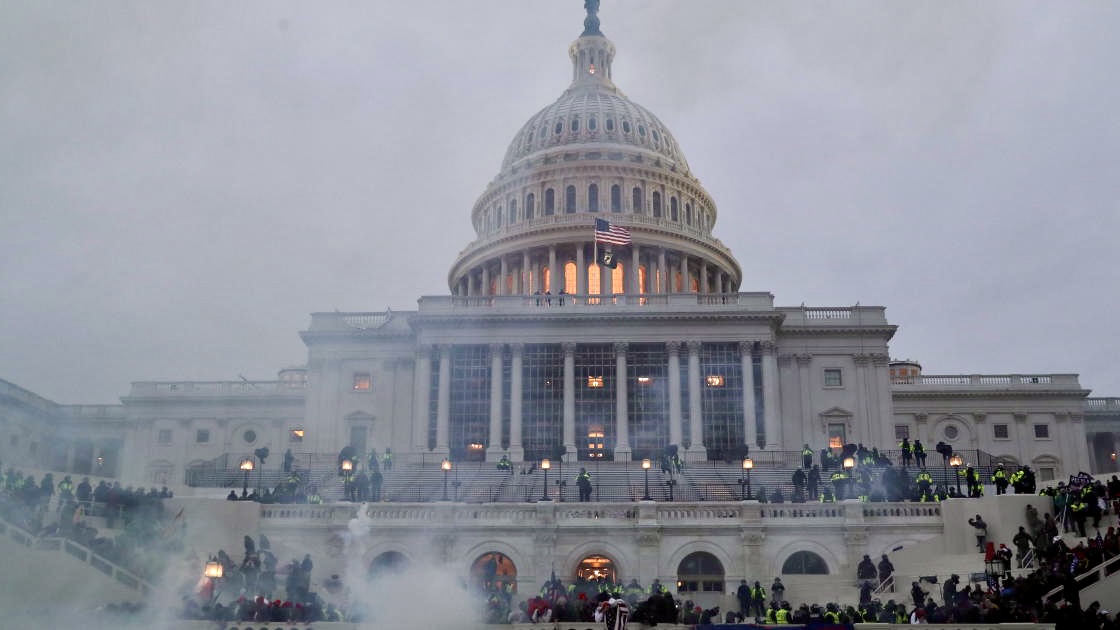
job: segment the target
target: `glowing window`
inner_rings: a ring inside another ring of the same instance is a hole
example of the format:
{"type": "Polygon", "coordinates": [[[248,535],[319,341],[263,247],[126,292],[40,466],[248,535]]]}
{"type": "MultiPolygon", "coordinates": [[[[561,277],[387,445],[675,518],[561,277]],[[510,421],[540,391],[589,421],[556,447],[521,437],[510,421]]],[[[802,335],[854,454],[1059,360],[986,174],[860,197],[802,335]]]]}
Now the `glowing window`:
{"type": "Polygon", "coordinates": [[[604,376],[588,376],[587,381],[587,387],[592,388],[602,388],[604,385],[604,376]]]}
{"type": "Polygon", "coordinates": [[[569,294],[573,294],[577,292],[577,273],[576,264],[570,261],[564,264],[564,291],[569,294]]]}
{"type": "Polygon", "coordinates": [[[372,388],[372,380],[370,374],[367,372],[354,373],[352,387],[353,391],[366,392],[370,391],[372,388]]]}
{"type": "Polygon", "coordinates": [[[723,387],[725,384],[725,378],[721,375],[708,375],[705,380],[706,385],[709,387],[723,387]]]}
{"type": "Polygon", "coordinates": [[[648,376],[638,376],[636,380],[639,385],[646,386],[650,385],[652,382],[652,378],[648,376]]]}

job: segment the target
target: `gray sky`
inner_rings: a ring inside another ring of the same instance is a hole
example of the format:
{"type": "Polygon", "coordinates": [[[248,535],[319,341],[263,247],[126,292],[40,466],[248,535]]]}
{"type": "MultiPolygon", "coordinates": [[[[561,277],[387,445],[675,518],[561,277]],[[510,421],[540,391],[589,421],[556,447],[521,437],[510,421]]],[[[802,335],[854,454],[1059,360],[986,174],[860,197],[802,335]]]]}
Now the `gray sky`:
{"type": "MultiPolygon", "coordinates": [[[[269,2],[53,2],[8,0],[0,4],[0,376],[63,404],[115,402],[135,379],[272,379],[279,367],[303,363],[307,355],[298,335],[313,311],[413,309],[419,296],[447,294],[446,274],[455,254],[472,239],[468,212],[499,166],[507,145],[525,120],[560,95],[571,77],[566,48],[583,30],[580,0],[269,2]]],[[[927,373],[1077,373],[1095,395],[1120,395],[1120,246],[1119,2],[748,2],[744,0],[602,0],[602,30],[618,47],[613,76],[626,94],[655,113],[671,130],[720,211],[714,233],[734,251],[744,269],[744,290],[771,290],[781,305],[884,305],[898,330],[891,354],[921,361],[927,373]]]]}

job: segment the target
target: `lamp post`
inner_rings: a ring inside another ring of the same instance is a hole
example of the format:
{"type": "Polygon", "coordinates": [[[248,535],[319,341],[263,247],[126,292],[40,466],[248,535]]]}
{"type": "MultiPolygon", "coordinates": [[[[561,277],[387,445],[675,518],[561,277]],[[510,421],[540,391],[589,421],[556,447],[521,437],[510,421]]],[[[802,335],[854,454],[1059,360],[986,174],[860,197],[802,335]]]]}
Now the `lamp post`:
{"type": "MultiPolygon", "coordinates": [[[[849,490],[852,483],[852,472],[856,463],[854,457],[849,456],[843,459],[842,466],[845,472],[844,489],[843,487],[844,499],[848,498],[849,490]]],[[[837,497],[838,501],[842,497],[837,497]]]]}
{"type": "Polygon", "coordinates": [[[641,462],[641,466],[644,471],[644,495],[642,499],[644,501],[652,500],[649,489],[649,471],[652,464],[650,458],[644,458],[641,462]]]}
{"type": "Polygon", "coordinates": [[[244,473],[243,493],[241,498],[247,498],[248,496],[247,489],[250,473],[254,468],[254,460],[250,457],[245,457],[240,464],[240,468],[244,473]]]}
{"type": "Polygon", "coordinates": [[[741,464],[744,476],[738,480],[741,487],[741,499],[745,501],[753,498],[753,493],[751,487],[750,475],[754,465],[753,459],[748,457],[743,459],[741,464]]]}
{"type": "Polygon", "coordinates": [[[442,501],[448,501],[447,485],[449,473],[452,467],[452,463],[448,458],[444,458],[442,461],[440,466],[443,472],[443,484],[442,501]]]}
{"type": "Polygon", "coordinates": [[[212,603],[217,600],[219,594],[217,588],[218,582],[223,576],[224,570],[222,564],[215,559],[211,558],[204,566],[203,577],[209,580],[208,584],[210,592],[209,601],[212,603]]]}
{"type": "Polygon", "coordinates": [[[954,469],[954,476],[956,479],[956,486],[957,494],[959,497],[961,493],[959,469],[963,462],[962,458],[955,452],[949,459],[949,465],[954,469]]]}
{"type": "Polygon", "coordinates": [[[346,500],[353,501],[353,477],[352,473],[354,468],[354,464],[353,460],[346,458],[341,461],[340,465],[344,478],[344,493],[346,500]]]}
{"type": "Polygon", "coordinates": [[[542,501],[549,501],[550,499],[548,495],[548,472],[551,467],[551,463],[550,459],[546,458],[541,460],[540,466],[544,473],[544,482],[542,486],[542,501]]]}

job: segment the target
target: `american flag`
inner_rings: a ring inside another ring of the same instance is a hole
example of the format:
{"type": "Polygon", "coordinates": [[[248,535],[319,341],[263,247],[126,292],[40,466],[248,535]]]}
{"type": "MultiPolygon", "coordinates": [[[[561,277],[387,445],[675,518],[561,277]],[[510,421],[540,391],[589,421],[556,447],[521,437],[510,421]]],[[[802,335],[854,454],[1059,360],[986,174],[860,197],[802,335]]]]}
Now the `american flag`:
{"type": "Polygon", "coordinates": [[[601,219],[596,219],[595,230],[595,242],[600,243],[623,246],[631,244],[631,235],[628,228],[616,226],[605,220],[601,219]]]}

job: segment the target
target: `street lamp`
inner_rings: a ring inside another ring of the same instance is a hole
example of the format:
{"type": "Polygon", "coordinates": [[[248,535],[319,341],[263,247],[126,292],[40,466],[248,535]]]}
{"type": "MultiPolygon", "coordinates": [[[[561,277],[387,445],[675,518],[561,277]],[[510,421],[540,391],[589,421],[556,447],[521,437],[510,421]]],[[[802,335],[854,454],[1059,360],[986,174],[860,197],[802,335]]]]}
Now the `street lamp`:
{"type": "Polygon", "coordinates": [[[652,500],[649,490],[649,471],[651,467],[651,460],[648,458],[644,458],[641,462],[641,466],[644,471],[644,495],[642,499],[644,501],[652,500]]]}
{"type": "MultiPolygon", "coordinates": [[[[845,477],[843,485],[843,489],[844,499],[848,498],[849,490],[853,481],[852,476],[852,472],[856,464],[856,459],[850,456],[843,459],[842,466],[845,472],[845,477]]],[[[842,497],[835,497],[839,500],[842,497]]]]}
{"type": "Polygon", "coordinates": [[[962,458],[955,452],[949,459],[949,464],[954,470],[954,476],[956,479],[956,486],[957,494],[959,497],[961,493],[959,469],[963,462],[962,458]]]}
{"type": "Polygon", "coordinates": [[[440,466],[443,472],[443,484],[442,501],[448,501],[447,485],[448,481],[448,475],[452,467],[452,463],[448,458],[444,458],[442,461],[440,466]]]}
{"type": "Polygon", "coordinates": [[[217,588],[218,584],[218,580],[222,579],[224,571],[221,563],[212,558],[204,565],[203,576],[208,580],[207,585],[210,592],[208,599],[211,603],[216,602],[219,594],[217,588]]]}
{"type": "Polygon", "coordinates": [[[551,467],[551,460],[546,458],[541,460],[540,466],[544,473],[544,482],[542,488],[542,501],[549,501],[550,499],[548,495],[548,471],[551,467]]]}
{"type": "Polygon", "coordinates": [[[742,500],[747,500],[753,497],[751,486],[750,474],[754,466],[754,463],[752,458],[747,457],[742,460],[742,468],[744,472],[744,477],[739,480],[741,487],[742,500]]]}
{"type": "Polygon", "coordinates": [[[252,470],[254,470],[254,462],[252,458],[247,457],[240,462],[240,470],[244,471],[243,496],[242,494],[243,499],[248,497],[247,488],[249,479],[249,475],[252,470]]]}
{"type": "Polygon", "coordinates": [[[352,473],[354,469],[354,463],[352,459],[347,458],[340,461],[340,467],[344,477],[344,494],[346,500],[353,501],[354,492],[353,483],[353,478],[352,473]]]}

